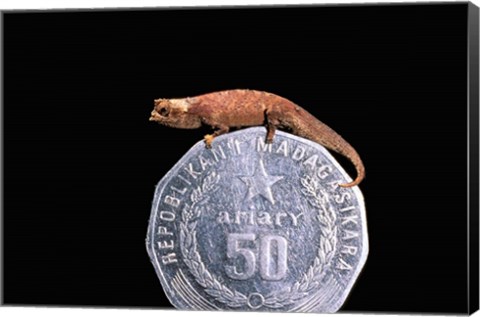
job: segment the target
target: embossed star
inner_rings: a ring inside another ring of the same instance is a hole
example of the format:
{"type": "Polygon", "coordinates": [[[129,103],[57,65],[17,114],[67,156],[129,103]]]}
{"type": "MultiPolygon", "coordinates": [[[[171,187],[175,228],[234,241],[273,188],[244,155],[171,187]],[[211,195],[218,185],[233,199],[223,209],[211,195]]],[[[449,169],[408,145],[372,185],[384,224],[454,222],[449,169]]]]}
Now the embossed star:
{"type": "Polygon", "coordinates": [[[260,159],[258,164],[252,176],[238,176],[248,187],[248,191],[245,199],[251,199],[256,196],[260,195],[267,199],[272,205],[275,203],[272,192],[271,186],[283,178],[283,176],[268,175],[265,169],[263,161],[260,159]]]}

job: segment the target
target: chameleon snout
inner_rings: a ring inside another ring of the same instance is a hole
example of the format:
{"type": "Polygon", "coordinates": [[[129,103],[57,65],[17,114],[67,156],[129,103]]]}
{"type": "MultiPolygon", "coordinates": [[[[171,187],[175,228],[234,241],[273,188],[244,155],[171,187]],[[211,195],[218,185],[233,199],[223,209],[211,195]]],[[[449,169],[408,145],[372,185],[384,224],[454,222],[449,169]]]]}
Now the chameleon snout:
{"type": "Polygon", "coordinates": [[[151,113],[151,115],[149,119],[149,121],[159,121],[161,117],[161,115],[155,110],[154,109],[151,113]]]}

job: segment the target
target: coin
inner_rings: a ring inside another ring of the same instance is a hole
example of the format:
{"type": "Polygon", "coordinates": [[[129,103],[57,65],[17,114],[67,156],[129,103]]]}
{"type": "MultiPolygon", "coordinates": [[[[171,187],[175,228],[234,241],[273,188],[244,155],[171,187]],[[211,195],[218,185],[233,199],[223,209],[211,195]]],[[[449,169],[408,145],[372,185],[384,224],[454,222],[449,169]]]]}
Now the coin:
{"type": "Polygon", "coordinates": [[[366,260],[368,252],[366,218],[363,197],[358,187],[344,188],[337,185],[352,180],[326,149],[316,143],[278,130],[272,144],[265,144],[266,128],[257,127],[237,131],[217,137],[209,150],[202,141],[193,146],[163,178],[156,187],[146,241],[148,252],[167,297],[174,306],[180,309],[205,310],[277,311],[298,312],[336,312],[346,299],[366,260]]]}

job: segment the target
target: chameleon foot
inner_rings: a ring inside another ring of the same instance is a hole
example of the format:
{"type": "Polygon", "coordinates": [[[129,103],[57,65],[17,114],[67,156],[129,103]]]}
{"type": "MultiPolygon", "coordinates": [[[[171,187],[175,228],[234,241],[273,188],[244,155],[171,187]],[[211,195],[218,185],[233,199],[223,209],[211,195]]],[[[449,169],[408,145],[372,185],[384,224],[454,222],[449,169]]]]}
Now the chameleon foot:
{"type": "Polygon", "coordinates": [[[208,134],[204,136],[204,140],[206,144],[207,149],[212,147],[212,142],[215,137],[215,136],[211,134],[208,134]]]}

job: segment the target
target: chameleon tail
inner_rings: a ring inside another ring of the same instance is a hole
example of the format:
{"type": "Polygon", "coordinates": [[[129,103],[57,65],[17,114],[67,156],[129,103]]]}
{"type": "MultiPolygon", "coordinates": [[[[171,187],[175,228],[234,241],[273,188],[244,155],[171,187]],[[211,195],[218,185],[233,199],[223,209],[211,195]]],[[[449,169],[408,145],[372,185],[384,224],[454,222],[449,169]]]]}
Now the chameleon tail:
{"type": "Polygon", "coordinates": [[[356,168],[357,176],[352,182],[341,184],[338,186],[349,188],[357,185],[365,178],[365,169],[362,161],[356,150],[345,140],[341,136],[328,126],[317,119],[313,115],[302,109],[303,113],[301,117],[307,119],[300,122],[298,121],[298,117],[293,117],[289,118],[290,124],[294,133],[311,140],[324,146],[328,149],[340,154],[349,159],[356,168]]]}
{"type": "Polygon", "coordinates": [[[344,184],[339,184],[339,186],[344,187],[346,188],[355,186],[359,184],[365,177],[365,169],[363,163],[360,158],[358,154],[352,147],[351,150],[352,150],[348,155],[344,154],[341,155],[343,155],[350,159],[350,160],[353,164],[355,167],[357,172],[357,176],[356,179],[351,182],[344,184]]]}
{"type": "Polygon", "coordinates": [[[325,146],[325,147],[342,155],[350,160],[356,169],[357,176],[354,180],[348,183],[343,184],[339,184],[339,186],[346,188],[352,187],[357,185],[364,179],[365,175],[365,168],[362,161],[360,157],[354,148],[346,141],[342,137],[332,130],[335,135],[333,136],[328,134],[326,135],[319,135],[316,142],[317,142],[325,146]],[[330,138],[333,138],[333,143],[330,142],[330,138]],[[324,140],[327,139],[327,141],[324,140]]]}

